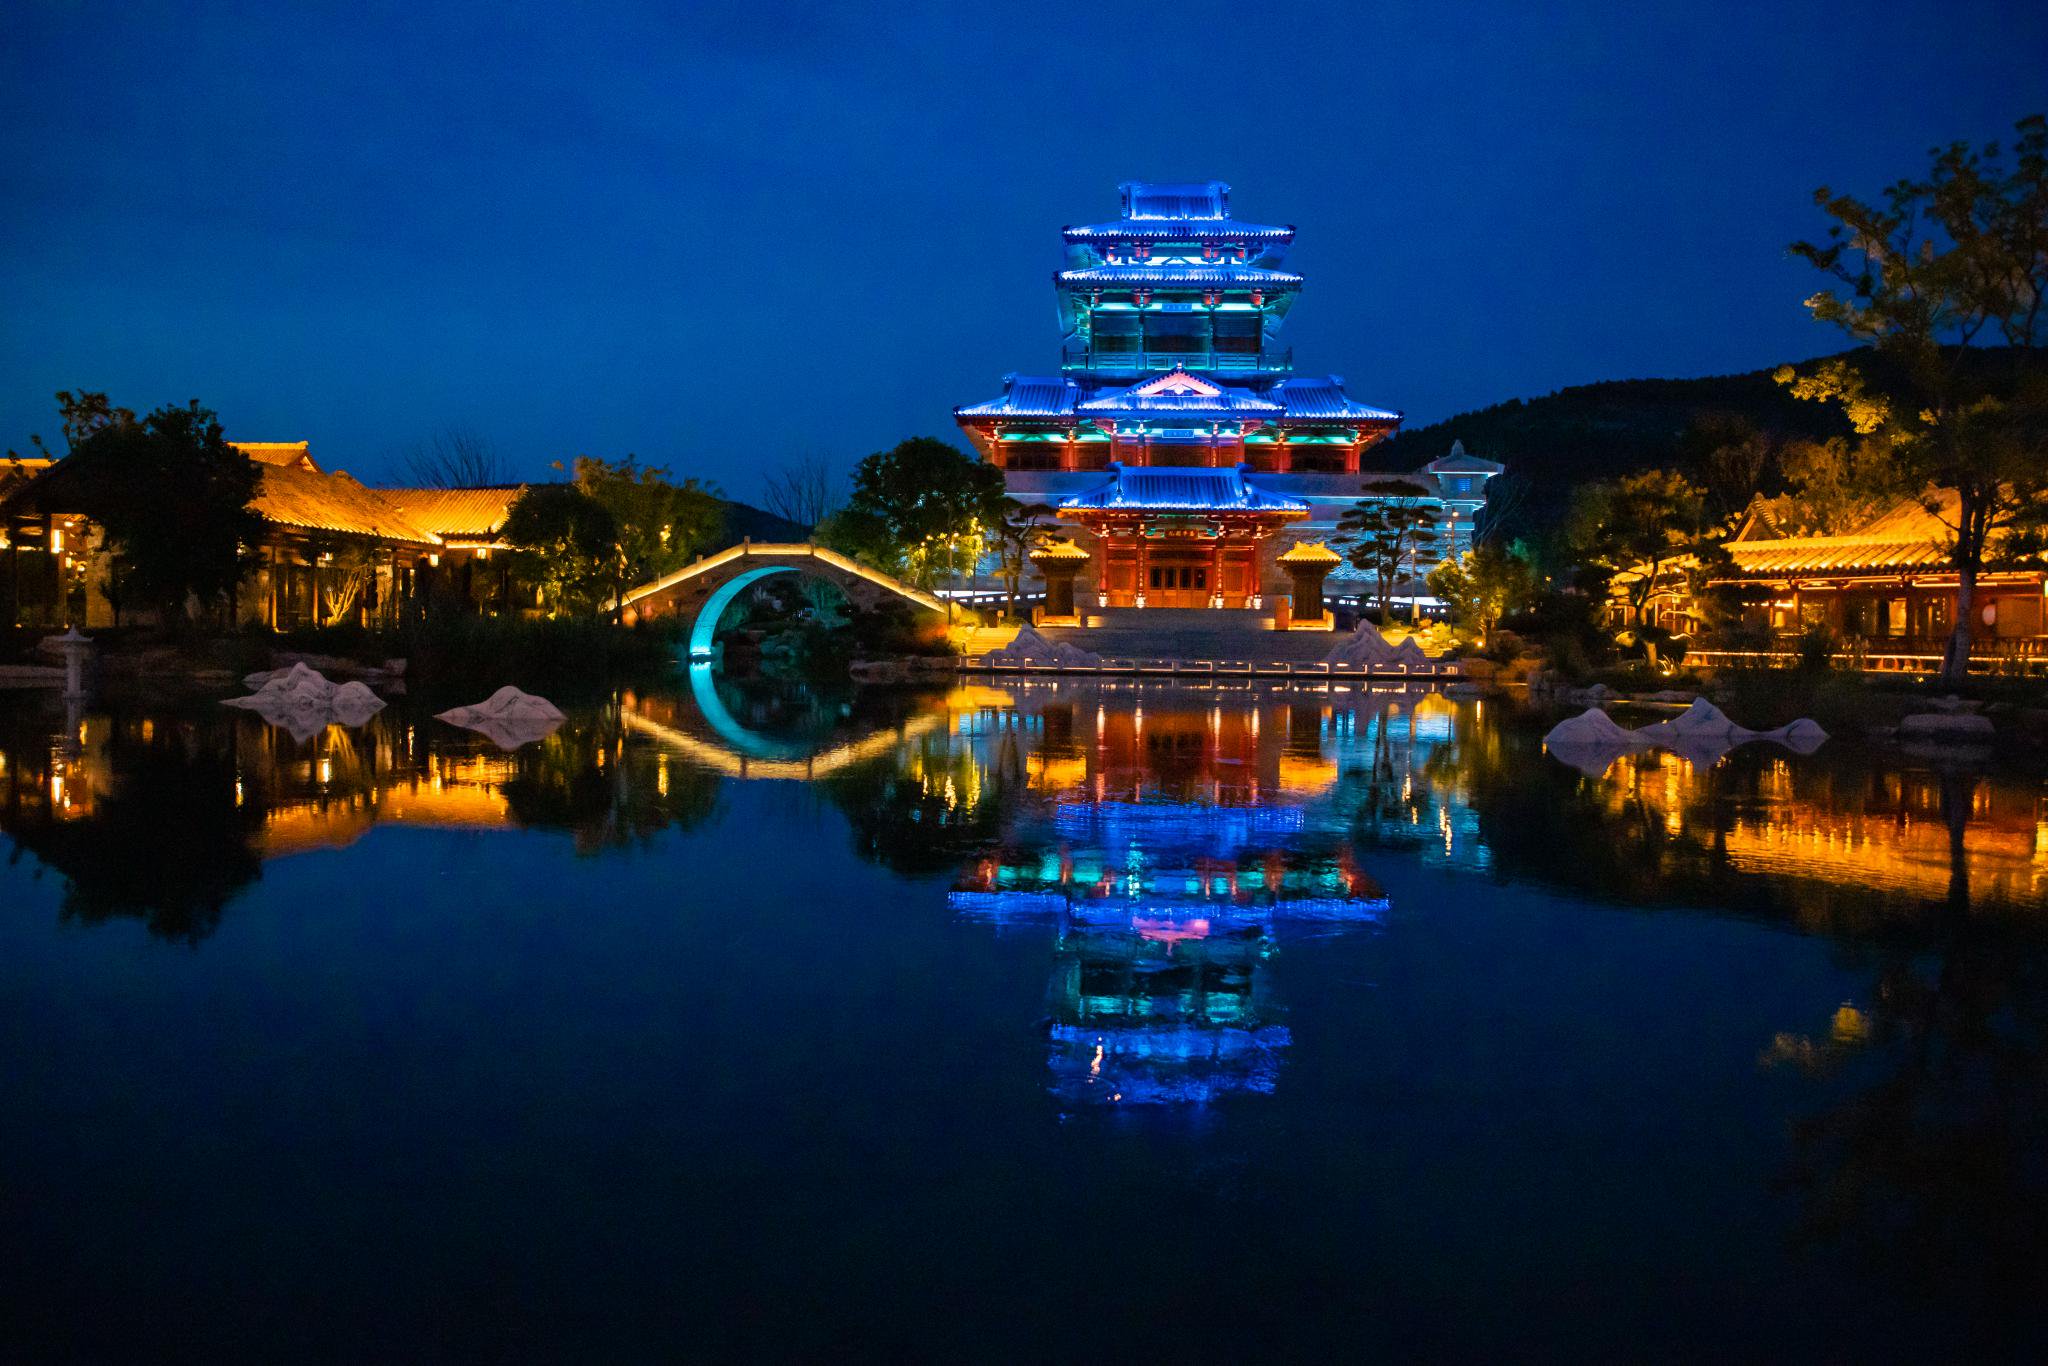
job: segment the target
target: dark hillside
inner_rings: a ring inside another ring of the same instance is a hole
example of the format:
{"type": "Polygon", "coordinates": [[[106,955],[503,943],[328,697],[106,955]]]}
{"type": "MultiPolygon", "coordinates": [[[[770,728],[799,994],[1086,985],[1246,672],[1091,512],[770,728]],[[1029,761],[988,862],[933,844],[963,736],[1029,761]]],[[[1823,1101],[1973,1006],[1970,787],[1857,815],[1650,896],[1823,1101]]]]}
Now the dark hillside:
{"type": "Polygon", "coordinates": [[[1405,428],[1371,452],[1377,467],[1404,471],[1443,454],[1459,439],[1473,453],[1501,461],[1540,483],[1568,485],[1679,462],[1686,435],[1706,415],[1740,417],[1761,431],[1785,438],[1818,438],[1848,433],[1835,409],[1797,399],[1772,379],[1772,368],[1742,374],[1692,379],[1650,379],[1607,381],[1566,388],[1540,398],[1512,400],[1421,427],[1405,428]]]}
{"type": "MultiPolygon", "coordinates": [[[[1787,441],[1849,435],[1848,425],[1834,406],[1797,399],[1772,379],[1773,367],[1740,374],[1689,379],[1616,380],[1569,387],[1540,398],[1511,401],[1399,432],[1367,455],[1375,469],[1409,470],[1446,453],[1456,439],[1470,452],[1506,464],[1502,501],[1512,505],[1507,530],[1513,536],[1537,535],[1558,523],[1576,485],[1650,468],[1677,468],[1698,479],[1700,459],[1734,432],[1753,430],[1775,447],[1787,441]]],[[[1986,387],[2010,388],[2015,353],[2001,347],[1976,350],[1986,387]]],[[[1765,474],[1766,493],[1779,492],[1772,473],[1765,474]]],[[[1823,358],[1798,363],[1803,369],[1823,358]]]]}
{"type": "Polygon", "coordinates": [[[724,545],[736,544],[743,540],[768,543],[793,543],[808,540],[810,532],[808,528],[760,508],[735,500],[725,499],[726,523],[724,545]]]}

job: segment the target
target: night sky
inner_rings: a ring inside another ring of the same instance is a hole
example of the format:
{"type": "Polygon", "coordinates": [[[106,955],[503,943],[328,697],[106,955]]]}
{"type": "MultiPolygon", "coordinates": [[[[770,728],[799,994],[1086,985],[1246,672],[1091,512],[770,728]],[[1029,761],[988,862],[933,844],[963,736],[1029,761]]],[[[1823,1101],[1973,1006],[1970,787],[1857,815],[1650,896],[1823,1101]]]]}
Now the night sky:
{"type": "Polygon", "coordinates": [[[953,436],[951,406],[996,396],[1004,372],[1057,369],[1052,289],[1061,224],[1115,217],[1120,179],[1224,178],[1238,217],[1300,225],[1292,262],[1310,281],[1286,328],[1301,368],[1344,374],[1355,396],[1424,420],[1592,379],[1720,374],[1836,349],[1799,306],[1816,281],[1783,247],[1821,227],[1808,193],[1822,182],[1865,193],[1922,168],[1934,142],[2003,137],[2018,117],[2048,107],[2048,6],[2030,3],[1815,5],[1581,7],[1565,18],[1524,3],[1090,6],[1082,13],[1014,5],[729,3],[594,7],[509,3],[422,14],[413,6],[59,4],[14,0],[0,16],[0,449],[55,430],[53,390],[99,388],[137,409],[198,396],[242,439],[310,439],[320,461],[375,482],[436,428],[473,428],[527,477],[577,453],[641,456],[754,497],[762,469],[804,452],[844,463],[914,432],[953,436]]]}

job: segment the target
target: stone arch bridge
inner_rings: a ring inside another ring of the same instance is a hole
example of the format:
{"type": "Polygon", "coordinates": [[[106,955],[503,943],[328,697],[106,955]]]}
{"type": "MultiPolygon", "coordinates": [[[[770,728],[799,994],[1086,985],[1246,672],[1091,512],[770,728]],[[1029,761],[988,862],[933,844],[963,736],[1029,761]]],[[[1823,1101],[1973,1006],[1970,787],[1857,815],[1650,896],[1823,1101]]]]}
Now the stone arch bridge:
{"type": "Polygon", "coordinates": [[[692,660],[708,659],[714,654],[714,630],[727,605],[758,582],[776,574],[797,573],[827,581],[840,589],[854,606],[867,611],[893,598],[917,607],[945,615],[948,606],[935,596],[862,565],[844,555],[810,543],[756,543],[744,542],[627,593],[622,600],[621,619],[628,624],[675,615],[690,621],[689,650],[692,660]]]}

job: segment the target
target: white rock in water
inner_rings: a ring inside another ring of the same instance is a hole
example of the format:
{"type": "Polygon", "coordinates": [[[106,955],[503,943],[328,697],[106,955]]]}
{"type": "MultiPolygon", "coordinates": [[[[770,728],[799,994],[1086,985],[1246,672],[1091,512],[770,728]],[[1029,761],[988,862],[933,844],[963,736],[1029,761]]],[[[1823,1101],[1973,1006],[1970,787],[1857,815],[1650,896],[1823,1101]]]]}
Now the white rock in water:
{"type": "Polygon", "coordinates": [[[1650,743],[1667,744],[1680,741],[1724,740],[1739,740],[1752,737],[1755,733],[1736,725],[1711,702],[1703,698],[1696,698],[1680,715],[1643,728],[1636,733],[1640,739],[1650,743]]]}
{"type": "Polygon", "coordinates": [[[244,697],[223,699],[223,705],[253,711],[271,724],[284,728],[302,741],[337,723],[352,727],[364,724],[386,704],[359,681],[338,686],[302,662],[288,668],[250,676],[248,681],[263,680],[255,691],[244,697]]]}
{"type": "Polygon", "coordinates": [[[1811,754],[1830,738],[1827,732],[1816,722],[1809,718],[1802,718],[1784,726],[1758,735],[1756,739],[1772,741],[1800,755],[1811,754]]]}
{"type": "Polygon", "coordinates": [[[1634,747],[1638,744],[1636,733],[1623,728],[1602,710],[1594,706],[1581,714],[1559,722],[1544,738],[1546,748],[1594,745],[1600,746],[1619,745],[1625,748],[1634,747]]]}
{"type": "Polygon", "coordinates": [[[543,738],[552,733],[565,719],[563,713],[548,700],[507,685],[494,693],[485,702],[438,713],[438,719],[484,734],[501,748],[510,750],[543,738]]]}
{"type": "Polygon", "coordinates": [[[385,707],[385,702],[376,696],[365,683],[353,681],[337,687],[328,705],[336,719],[349,726],[360,726],[385,707]]]}

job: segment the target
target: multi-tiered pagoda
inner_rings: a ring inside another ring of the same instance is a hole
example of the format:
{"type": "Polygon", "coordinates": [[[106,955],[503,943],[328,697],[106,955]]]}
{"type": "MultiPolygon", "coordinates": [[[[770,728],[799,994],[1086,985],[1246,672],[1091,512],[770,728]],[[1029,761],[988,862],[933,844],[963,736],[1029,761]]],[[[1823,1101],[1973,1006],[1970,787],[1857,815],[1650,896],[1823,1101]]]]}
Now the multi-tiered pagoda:
{"type": "MultiPolygon", "coordinates": [[[[1295,229],[1233,220],[1225,183],[1163,184],[1124,183],[1120,220],[1063,229],[1068,260],[1054,278],[1065,347],[1058,376],[1008,375],[1002,398],[956,409],[956,420],[986,459],[1004,471],[1011,497],[1054,506],[1087,560],[1078,586],[1081,605],[1257,608],[1288,578],[1273,562],[1289,545],[1330,531],[1340,510],[1361,497],[1360,454],[1398,427],[1400,414],[1353,400],[1336,374],[1297,375],[1278,330],[1302,288],[1302,277],[1282,268],[1295,229]]],[[[1075,610],[1048,598],[1054,617],[1075,610]]]]}

